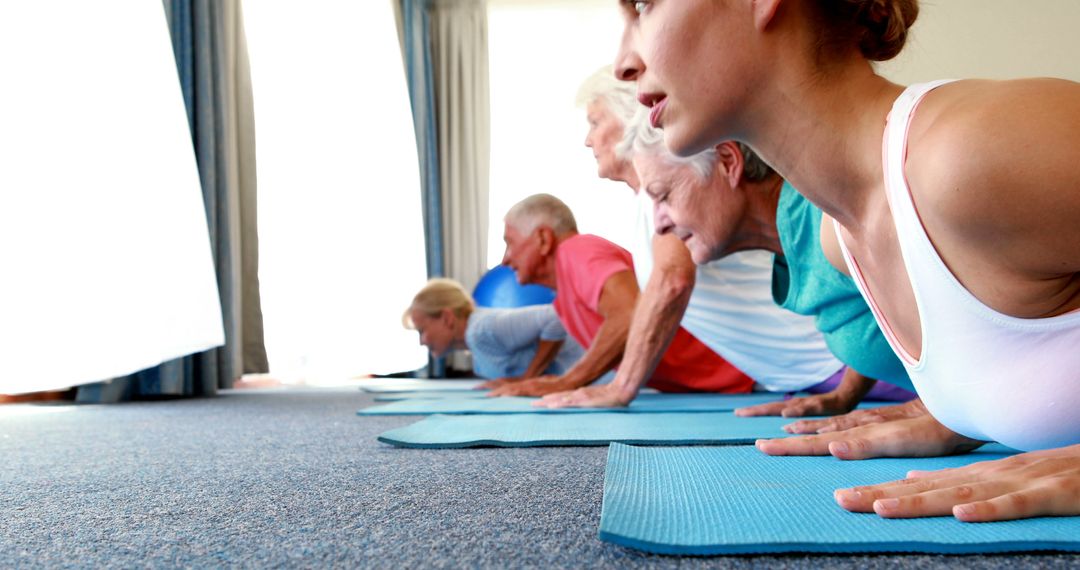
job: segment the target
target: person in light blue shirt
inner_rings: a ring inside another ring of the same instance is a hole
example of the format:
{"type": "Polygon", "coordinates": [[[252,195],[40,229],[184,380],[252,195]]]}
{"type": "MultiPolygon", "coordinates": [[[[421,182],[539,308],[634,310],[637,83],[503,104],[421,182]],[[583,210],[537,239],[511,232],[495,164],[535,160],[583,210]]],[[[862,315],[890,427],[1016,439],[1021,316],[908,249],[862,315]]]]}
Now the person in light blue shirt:
{"type": "Polygon", "coordinates": [[[437,278],[429,281],[415,297],[403,316],[403,325],[418,332],[422,343],[438,358],[453,350],[470,350],[474,374],[492,380],[479,387],[491,388],[507,383],[549,374],[564,374],[584,353],[584,349],[566,333],[551,304],[511,308],[478,308],[463,287],[453,279],[437,278]]]}

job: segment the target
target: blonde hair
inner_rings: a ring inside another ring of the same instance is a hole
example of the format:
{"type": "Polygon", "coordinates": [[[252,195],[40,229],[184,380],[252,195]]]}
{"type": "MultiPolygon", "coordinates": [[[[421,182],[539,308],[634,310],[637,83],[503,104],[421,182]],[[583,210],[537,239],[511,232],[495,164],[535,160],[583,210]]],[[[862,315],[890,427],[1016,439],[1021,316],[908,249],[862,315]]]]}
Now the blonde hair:
{"type": "Polygon", "coordinates": [[[403,326],[407,329],[416,329],[411,317],[411,312],[416,309],[431,318],[439,317],[445,309],[451,309],[458,318],[466,318],[474,311],[474,303],[470,295],[460,283],[455,280],[446,278],[433,278],[417,293],[409,307],[404,312],[402,318],[403,326]]]}

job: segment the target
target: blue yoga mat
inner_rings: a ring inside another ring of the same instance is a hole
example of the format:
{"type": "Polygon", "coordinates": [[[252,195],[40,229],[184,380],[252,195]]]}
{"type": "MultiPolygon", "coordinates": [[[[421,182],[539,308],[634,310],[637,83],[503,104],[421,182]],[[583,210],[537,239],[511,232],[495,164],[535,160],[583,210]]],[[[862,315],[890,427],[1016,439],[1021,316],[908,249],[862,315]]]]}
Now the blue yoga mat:
{"type": "MultiPolygon", "coordinates": [[[[387,392],[377,393],[372,399],[377,402],[389,402],[412,399],[441,399],[464,398],[486,398],[491,390],[473,390],[452,389],[450,390],[422,390],[403,392],[387,392]]],[[[646,388],[640,394],[657,394],[655,390],[646,388]]]]}
{"type": "Polygon", "coordinates": [[[874,514],[848,512],[837,505],[832,496],[835,489],[902,479],[908,470],[949,468],[1006,456],[1010,451],[996,444],[967,455],[940,458],[843,461],[830,457],[769,457],[750,447],[691,447],[671,448],[641,447],[613,444],[609,451],[600,528],[600,539],[653,553],[702,555],[801,552],[847,553],[864,552],[983,553],[1042,550],[1080,551],[1080,517],[1050,518],[988,523],[962,523],[951,517],[915,519],[883,519],[874,514]]]}
{"type": "Polygon", "coordinates": [[[370,407],[358,411],[358,415],[426,415],[439,413],[446,414],[506,414],[529,413],[545,414],[560,413],[640,413],[663,412],[709,412],[730,411],[739,407],[782,400],[783,394],[756,393],[735,395],[713,394],[641,394],[626,408],[570,408],[552,409],[536,407],[531,404],[539,398],[505,397],[493,398],[409,399],[370,407]]]}
{"type": "Polygon", "coordinates": [[[401,392],[393,392],[377,393],[372,399],[377,402],[390,402],[413,399],[447,399],[460,398],[464,399],[483,398],[487,397],[491,390],[417,390],[419,391],[401,392]]]}
{"type": "Polygon", "coordinates": [[[359,388],[365,392],[380,393],[390,393],[413,392],[420,390],[441,390],[464,391],[471,390],[487,380],[481,379],[446,379],[438,380],[403,378],[367,378],[359,381],[359,388]]]}
{"type": "Polygon", "coordinates": [[[760,438],[788,437],[781,427],[794,421],[790,418],[772,417],[739,418],[730,412],[705,413],[630,414],[606,413],[569,415],[561,414],[467,415],[434,415],[408,426],[388,431],[379,436],[379,441],[401,447],[418,448],[458,448],[489,446],[505,447],[598,446],[616,442],[645,445],[748,444],[760,438]]]}

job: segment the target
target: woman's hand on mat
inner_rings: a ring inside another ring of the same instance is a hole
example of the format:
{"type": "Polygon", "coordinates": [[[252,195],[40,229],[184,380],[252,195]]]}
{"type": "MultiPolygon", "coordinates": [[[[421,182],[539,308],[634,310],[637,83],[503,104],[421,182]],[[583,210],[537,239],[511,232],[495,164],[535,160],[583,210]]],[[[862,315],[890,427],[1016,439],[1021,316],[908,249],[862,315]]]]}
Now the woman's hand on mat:
{"type": "Polygon", "coordinates": [[[1025,453],[998,460],[979,462],[964,467],[934,471],[910,471],[907,479],[876,485],[836,490],[835,497],[842,508],[857,512],[874,512],[885,518],[904,518],[951,515],[964,522],[978,522],[1008,520],[1042,516],[1080,516],[1080,444],[1069,447],[1025,453]]]}
{"type": "Polygon", "coordinates": [[[740,417],[769,416],[798,417],[805,416],[829,416],[849,412],[857,406],[862,396],[834,391],[828,393],[804,397],[740,408],[734,411],[735,415],[740,417]]]}
{"type": "Polygon", "coordinates": [[[480,390],[491,390],[505,385],[514,383],[523,380],[519,377],[501,377],[484,382],[476,386],[475,389],[480,390]]]}
{"type": "Polygon", "coordinates": [[[530,379],[506,384],[492,390],[488,395],[492,397],[511,396],[541,396],[574,388],[576,386],[570,385],[564,381],[564,377],[556,375],[546,375],[530,379]]]}
{"type": "Polygon", "coordinates": [[[801,420],[782,427],[786,432],[796,434],[804,434],[827,433],[846,430],[860,426],[886,422],[894,420],[918,417],[929,413],[919,398],[899,405],[885,406],[873,409],[857,410],[841,415],[829,418],[816,420],[801,420]]]}
{"type": "Polygon", "coordinates": [[[769,455],[795,455],[799,456],[832,455],[841,459],[852,460],[879,457],[924,457],[948,455],[970,451],[984,443],[960,435],[950,430],[927,413],[914,418],[900,419],[856,427],[848,430],[811,435],[756,441],[756,448],[769,455]]]}
{"type": "Polygon", "coordinates": [[[553,408],[576,407],[626,407],[634,398],[637,392],[630,393],[613,383],[603,385],[582,387],[575,390],[550,394],[532,404],[538,407],[553,408]]]}

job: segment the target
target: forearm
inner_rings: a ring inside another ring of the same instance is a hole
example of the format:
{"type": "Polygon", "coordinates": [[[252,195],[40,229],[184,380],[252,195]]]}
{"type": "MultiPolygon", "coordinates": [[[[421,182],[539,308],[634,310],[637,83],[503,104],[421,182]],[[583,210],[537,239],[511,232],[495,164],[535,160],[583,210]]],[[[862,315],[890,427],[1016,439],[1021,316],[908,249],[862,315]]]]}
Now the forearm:
{"type": "Polygon", "coordinates": [[[629,312],[624,315],[616,315],[606,318],[586,352],[578,362],[562,376],[569,389],[588,385],[618,364],[623,356],[626,341],[630,326],[630,317],[629,312]]]}
{"type": "Polygon", "coordinates": [[[553,341],[541,339],[538,344],[537,350],[531,362],[522,377],[524,379],[542,376],[562,348],[564,341],[553,341]]]}
{"type": "Polygon", "coordinates": [[[644,293],[639,299],[630,328],[623,358],[615,381],[626,393],[635,394],[646,384],[676,333],[688,305],[694,283],[681,275],[665,274],[655,270],[644,293]]]}
{"type": "Polygon", "coordinates": [[[875,379],[867,377],[850,367],[847,367],[841,382],[833,392],[838,396],[843,397],[846,401],[860,402],[876,383],[875,379]]]}

